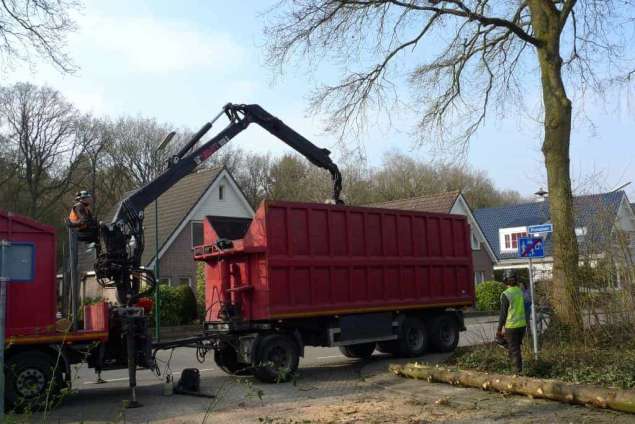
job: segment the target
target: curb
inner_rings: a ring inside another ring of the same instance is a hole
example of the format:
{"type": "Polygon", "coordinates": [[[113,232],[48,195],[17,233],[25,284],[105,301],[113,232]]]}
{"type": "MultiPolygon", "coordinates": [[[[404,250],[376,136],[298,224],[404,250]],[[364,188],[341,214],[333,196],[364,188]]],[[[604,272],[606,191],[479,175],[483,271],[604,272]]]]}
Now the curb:
{"type": "Polygon", "coordinates": [[[464,318],[479,317],[490,317],[497,318],[498,316],[495,312],[479,311],[468,311],[464,312],[464,318]]]}

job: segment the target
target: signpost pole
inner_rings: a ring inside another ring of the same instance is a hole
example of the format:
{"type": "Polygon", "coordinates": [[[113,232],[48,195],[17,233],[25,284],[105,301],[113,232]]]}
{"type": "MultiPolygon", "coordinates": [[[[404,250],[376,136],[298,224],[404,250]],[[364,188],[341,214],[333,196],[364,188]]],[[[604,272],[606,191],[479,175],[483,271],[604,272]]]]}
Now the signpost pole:
{"type": "Polygon", "coordinates": [[[532,259],[533,258],[529,257],[529,276],[531,299],[531,328],[533,343],[534,358],[537,360],[538,358],[538,338],[536,320],[535,300],[535,295],[533,273],[533,268],[532,259]]]}
{"type": "Polygon", "coordinates": [[[4,364],[5,336],[6,302],[6,288],[8,279],[6,257],[9,242],[4,240],[0,240],[0,422],[4,422],[4,399],[5,387],[4,364]]]}

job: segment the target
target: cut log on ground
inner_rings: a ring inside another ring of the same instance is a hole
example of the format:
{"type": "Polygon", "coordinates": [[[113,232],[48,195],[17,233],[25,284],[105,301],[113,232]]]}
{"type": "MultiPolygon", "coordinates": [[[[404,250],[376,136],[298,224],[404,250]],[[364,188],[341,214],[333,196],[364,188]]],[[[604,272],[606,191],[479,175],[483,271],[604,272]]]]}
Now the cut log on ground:
{"type": "Polygon", "coordinates": [[[613,389],[594,386],[568,383],[562,381],[496,374],[474,371],[456,370],[434,366],[416,364],[391,365],[390,370],[395,374],[406,377],[425,380],[429,382],[439,382],[505,393],[521,394],[534,398],[541,398],[574,404],[587,405],[631,413],[635,413],[635,390],[627,390],[613,389]]]}

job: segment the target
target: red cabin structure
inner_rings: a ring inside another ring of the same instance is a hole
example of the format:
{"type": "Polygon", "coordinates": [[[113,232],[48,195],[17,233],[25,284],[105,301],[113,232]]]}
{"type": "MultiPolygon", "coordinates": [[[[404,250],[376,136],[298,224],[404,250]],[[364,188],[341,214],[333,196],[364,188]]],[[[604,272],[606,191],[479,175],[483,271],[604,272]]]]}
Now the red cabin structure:
{"type": "Polygon", "coordinates": [[[42,224],[28,218],[0,210],[0,240],[4,240],[14,243],[22,243],[33,247],[34,270],[31,281],[8,281],[7,294],[6,335],[9,339],[13,336],[40,335],[55,332],[57,294],[56,289],[56,243],[55,228],[42,224]]]}

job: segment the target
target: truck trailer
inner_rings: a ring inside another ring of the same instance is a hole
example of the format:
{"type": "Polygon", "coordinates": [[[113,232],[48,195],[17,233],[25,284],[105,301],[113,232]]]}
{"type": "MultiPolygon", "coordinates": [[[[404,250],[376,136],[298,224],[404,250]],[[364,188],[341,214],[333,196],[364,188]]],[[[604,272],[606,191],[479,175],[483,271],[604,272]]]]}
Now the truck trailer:
{"type": "Polygon", "coordinates": [[[454,350],[459,340],[459,332],[465,329],[462,309],[474,304],[473,265],[469,238],[470,232],[466,217],[457,215],[323,204],[266,201],[261,204],[243,238],[235,240],[218,239],[209,220],[204,223],[204,245],[195,248],[195,260],[205,262],[206,290],[205,333],[214,341],[215,359],[220,368],[229,373],[254,373],[260,380],[268,382],[283,381],[293,376],[306,346],[338,346],[346,357],[367,359],[375,350],[400,356],[418,356],[429,350],[445,352],[454,350]]]}

